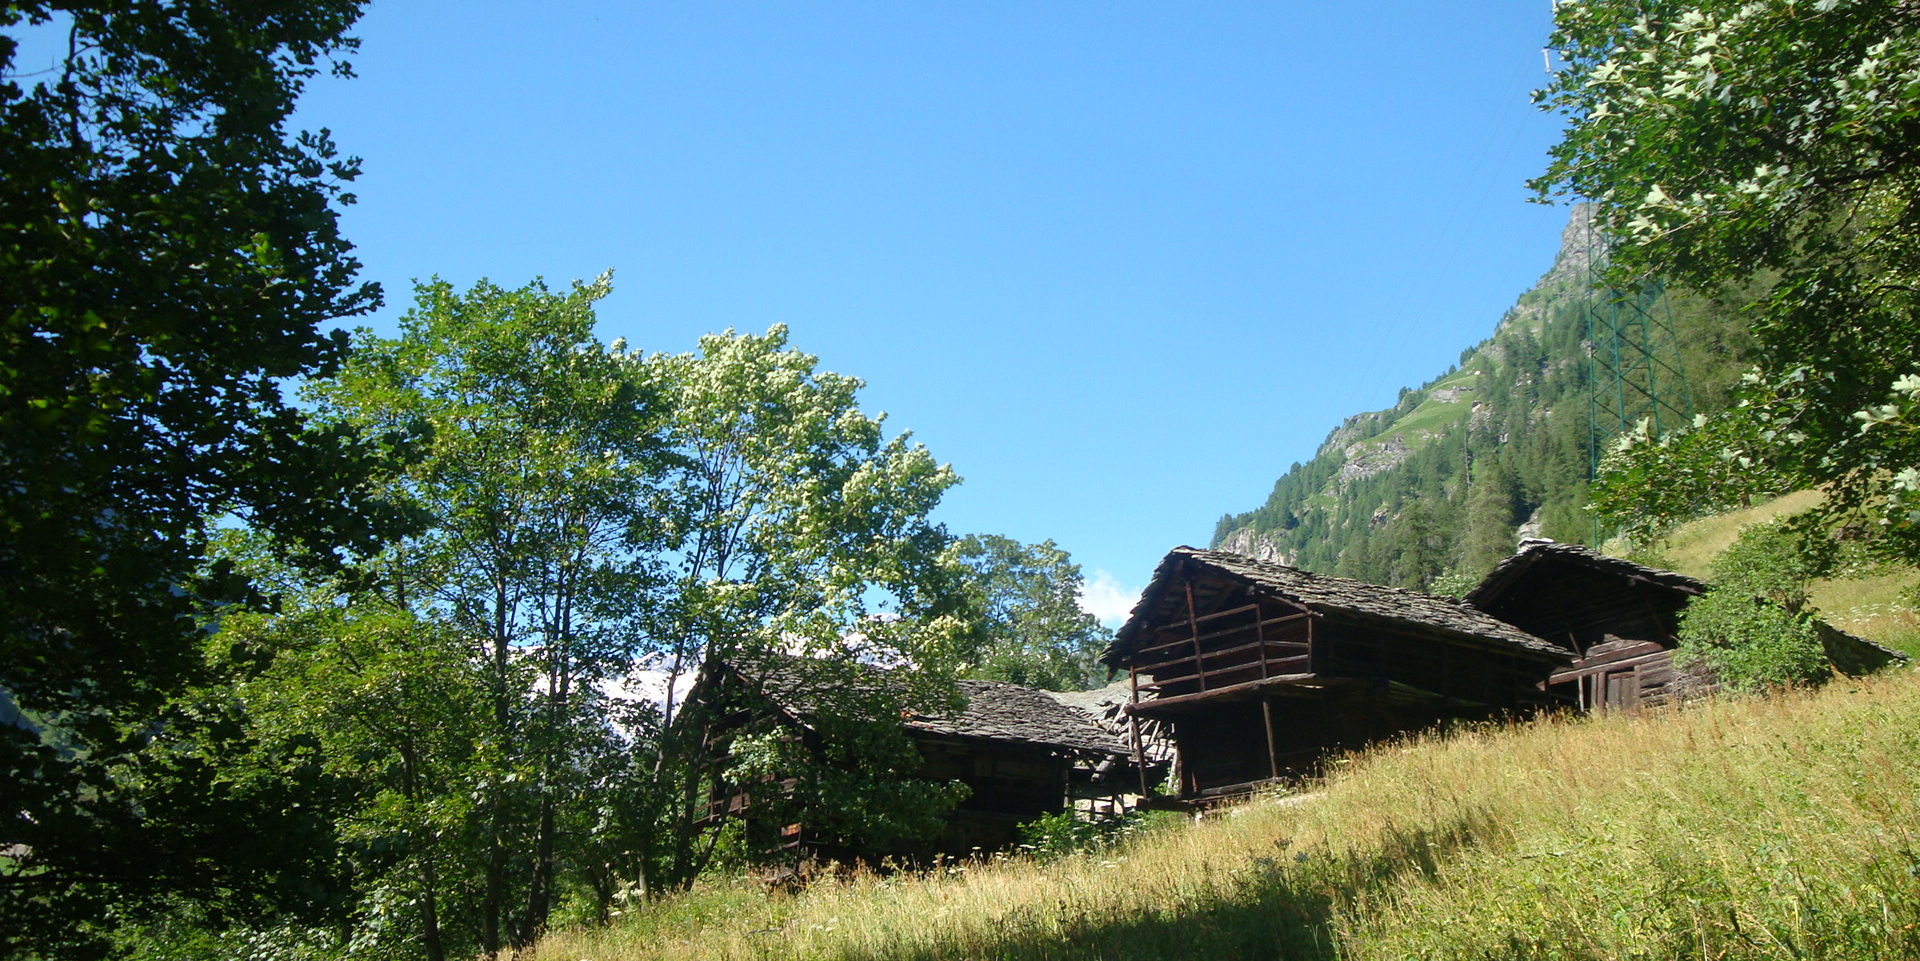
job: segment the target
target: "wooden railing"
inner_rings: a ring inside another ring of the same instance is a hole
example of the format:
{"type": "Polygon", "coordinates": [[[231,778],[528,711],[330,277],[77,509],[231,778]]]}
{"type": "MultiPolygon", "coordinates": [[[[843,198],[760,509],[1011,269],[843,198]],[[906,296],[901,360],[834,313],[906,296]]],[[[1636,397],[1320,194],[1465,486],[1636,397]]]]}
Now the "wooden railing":
{"type": "Polygon", "coordinates": [[[1171,625],[1158,629],[1155,643],[1134,650],[1134,670],[1151,676],[1151,682],[1141,685],[1142,690],[1156,692],[1191,684],[1201,690],[1258,679],[1311,672],[1311,642],[1297,639],[1283,640],[1269,636],[1276,629],[1308,619],[1311,615],[1302,612],[1266,617],[1257,603],[1192,617],[1186,625],[1171,625]],[[1238,623],[1220,623],[1229,619],[1239,619],[1238,623]]]}

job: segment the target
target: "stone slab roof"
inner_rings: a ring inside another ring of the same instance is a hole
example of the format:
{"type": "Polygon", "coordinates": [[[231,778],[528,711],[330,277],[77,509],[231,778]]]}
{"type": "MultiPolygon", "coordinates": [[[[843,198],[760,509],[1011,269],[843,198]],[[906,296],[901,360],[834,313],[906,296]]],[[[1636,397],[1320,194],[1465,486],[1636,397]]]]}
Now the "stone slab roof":
{"type": "Polygon", "coordinates": [[[1515,583],[1529,569],[1542,562],[1566,564],[1668,588],[1684,594],[1697,595],[1705,591],[1706,585],[1700,581],[1681,573],[1648,567],[1623,559],[1605,555],[1583,546],[1540,539],[1522,541],[1519,550],[1499,563],[1464,599],[1468,604],[1486,606],[1515,583]]]}
{"type": "Polygon", "coordinates": [[[1129,723],[1138,723],[1143,753],[1149,762],[1171,762],[1176,750],[1165,726],[1158,718],[1129,719],[1124,712],[1125,706],[1133,701],[1130,679],[1123,678],[1101,688],[1075,692],[1044,692],[1067,707],[1087,713],[1098,727],[1124,744],[1130,744],[1129,723]]]}
{"type": "Polygon", "coordinates": [[[762,655],[752,658],[738,658],[729,666],[784,712],[802,724],[821,711],[832,710],[838,694],[891,699],[908,729],[929,735],[989,741],[1067,752],[1131,756],[1127,742],[1103,729],[1089,712],[1062,702],[1044,692],[998,681],[963,679],[956,684],[962,703],[957,709],[907,704],[907,683],[892,671],[840,659],[820,659],[781,655],[762,655]]]}
{"type": "Polygon", "coordinates": [[[961,737],[982,738],[1069,750],[1127,756],[1132,752],[1122,739],[1102,729],[1087,711],[1063,703],[1048,693],[1003,682],[984,680],[962,680],[957,683],[967,702],[962,710],[945,715],[911,715],[907,726],[932,733],[961,737]]]}
{"type": "Polygon", "coordinates": [[[1182,547],[1170,552],[1157,569],[1140,602],[1102,659],[1110,664],[1138,643],[1137,636],[1149,623],[1164,620],[1168,613],[1160,609],[1176,599],[1175,583],[1190,570],[1212,571],[1241,581],[1251,595],[1282,599],[1319,614],[1388,622],[1422,633],[1451,635],[1487,644],[1543,655],[1571,657],[1573,653],[1557,643],[1534,636],[1455,599],[1431,595],[1329,575],[1322,575],[1229,552],[1182,547]]]}

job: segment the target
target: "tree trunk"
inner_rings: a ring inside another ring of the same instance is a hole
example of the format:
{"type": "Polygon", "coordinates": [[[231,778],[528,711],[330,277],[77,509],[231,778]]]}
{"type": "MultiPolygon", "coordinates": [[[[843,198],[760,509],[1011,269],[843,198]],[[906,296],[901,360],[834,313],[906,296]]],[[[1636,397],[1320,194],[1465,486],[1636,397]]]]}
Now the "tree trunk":
{"type": "MultiPolygon", "coordinates": [[[[439,925],[437,898],[437,879],[430,842],[424,845],[417,827],[412,830],[411,845],[421,859],[422,911],[422,946],[429,961],[445,961],[444,945],[439,925]]],[[[410,740],[402,745],[404,792],[410,804],[417,806],[420,802],[416,746],[410,740]]]]}

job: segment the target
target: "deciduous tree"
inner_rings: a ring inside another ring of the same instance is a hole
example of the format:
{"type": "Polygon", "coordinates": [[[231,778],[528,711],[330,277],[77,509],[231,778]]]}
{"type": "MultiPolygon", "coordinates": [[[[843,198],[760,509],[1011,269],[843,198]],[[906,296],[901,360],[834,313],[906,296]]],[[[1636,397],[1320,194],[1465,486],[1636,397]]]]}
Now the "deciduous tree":
{"type": "Polygon", "coordinates": [[[723,759],[711,755],[713,718],[672,698],[678,681],[708,662],[764,653],[854,655],[882,663],[913,665],[900,677],[921,690],[905,692],[910,700],[939,700],[951,651],[968,630],[940,561],[951,538],[927,515],[959,478],[906,435],[886,437],[883,415],[867,415],[857,405],[858,379],[818,369],[816,357],[788,348],[786,327],[774,326],[764,336],[727,332],[701,338],[698,353],[655,356],[648,361],[674,415],[669,435],[678,458],[667,514],[669,589],[650,617],[648,636],[668,681],[667,724],[656,770],[657,790],[665,798],[659,843],[644,859],[647,890],[668,890],[692,882],[712,848],[694,816],[723,771],[723,759]]]}
{"type": "Polygon", "coordinates": [[[1568,117],[1568,130],[1535,188],[1544,196],[1571,194],[1595,202],[1598,221],[1614,236],[1613,271],[1624,284],[1650,275],[1712,293],[1739,294],[1758,341],[1759,365],[1747,393],[1764,444],[1753,453],[1799,481],[1828,488],[1827,510],[1836,514],[1885,505],[1886,544],[1911,556],[1920,553],[1920,527],[1907,512],[1901,478],[1920,462],[1920,439],[1873,416],[1920,366],[1920,113],[1920,18],[1910,0],[1812,0],[1808,2],[1740,2],[1736,0],[1580,0],[1557,5],[1553,44],[1565,63],[1538,99],[1568,117]]]}
{"type": "Polygon", "coordinates": [[[657,582],[654,553],[662,544],[660,477],[668,456],[660,433],[665,415],[640,357],[595,341],[593,304],[611,290],[609,276],[554,293],[538,282],[513,291],[482,281],[463,293],[438,280],[423,285],[393,339],[364,334],[337,375],[312,389],[328,417],[359,431],[419,433],[417,456],[389,493],[427,518],[421,535],[393,543],[358,569],[349,600],[359,612],[384,608],[464,637],[477,664],[486,714],[482,751],[493,757],[500,776],[477,789],[476,828],[480,836],[479,948],[489,952],[532,941],[553,909],[563,853],[560,826],[571,807],[594,803],[581,789],[588,754],[610,721],[603,685],[624,675],[640,649],[642,620],[657,582]]]}
{"type": "MultiPolygon", "coordinates": [[[[198,643],[212,607],[244,596],[244,584],[202,567],[210,519],[231,514],[290,540],[342,548],[368,543],[364,510],[353,494],[359,473],[334,434],[313,430],[281,399],[280,382],[331,364],[342,345],[321,326],[371,308],[378,291],[353,282],[357,266],[334,221],[357,162],[339,157],[325,133],[290,135],[285,122],[305,80],[326,69],[344,73],[357,0],[248,3],[24,2],[0,12],[0,389],[0,687],[24,714],[0,729],[0,885],[0,952],[79,949],[65,940],[110,903],[124,910],[171,891],[208,889],[208,858],[148,858],[127,841],[158,809],[133,786],[155,790],[190,752],[165,745],[198,737],[194,711],[163,708],[201,673],[198,643]],[[60,40],[51,70],[20,62],[19,40],[28,25],[60,40]]],[[[226,875],[219,884],[247,888],[244,875],[226,875]]]]}
{"type": "Polygon", "coordinates": [[[1079,596],[1084,582],[1080,567],[1069,554],[1050,540],[1028,545],[1000,535],[971,535],[956,541],[949,551],[949,560],[960,567],[963,589],[975,613],[976,635],[959,654],[961,671],[968,675],[1054,690],[1081,690],[1097,682],[1105,674],[1096,659],[1109,638],[1097,619],[1080,607],[1079,596]]]}
{"type": "Polygon", "coordinates": [[[1715,587],[1707,594],[1692,600],[1680,618],[1676,656],[1683,662],[1702,662],[1712,667],[1720,681],[1740,690],[1759,690],[1776,686],[1817,682],[1831,675],[1831,667],[1806,606],[1809,583],[1836,558],[1832,541],[1782,519],[1748,528],[1714,563],[1715,587]]]}

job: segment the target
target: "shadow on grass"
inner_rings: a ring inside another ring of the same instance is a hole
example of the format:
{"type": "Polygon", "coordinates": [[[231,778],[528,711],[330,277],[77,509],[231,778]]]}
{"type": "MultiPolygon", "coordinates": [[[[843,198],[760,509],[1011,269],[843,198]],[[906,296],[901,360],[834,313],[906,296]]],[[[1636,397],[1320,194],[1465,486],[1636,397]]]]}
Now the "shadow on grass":
{"type": "MultiPolygon", "coordinates": [[[[1234,871],[1203,873],[1173,892],[1140,891],[1138,899],[1123,912],[1107,918],[1079,914],[1067,903],[1010,906],[986,936],[956,937],[844,955],[850,961],[956,961],[960,959],[1154,961],[1183,958],[1272,958],[1330,961],[1342,956],[1334,923],[1337,912],[1405,878],[1434,876],[1449,852],[1474,845],[1498,828],[1490,818],[1475,816],[1439,828],[1390,833],[1378,851],[1335,857],[1298,855],[1253,856],[1234,871]]],[[[1134,884],[1122,866],[1113,870],[1112,883],[1120,887],[1134,884]]]]}

